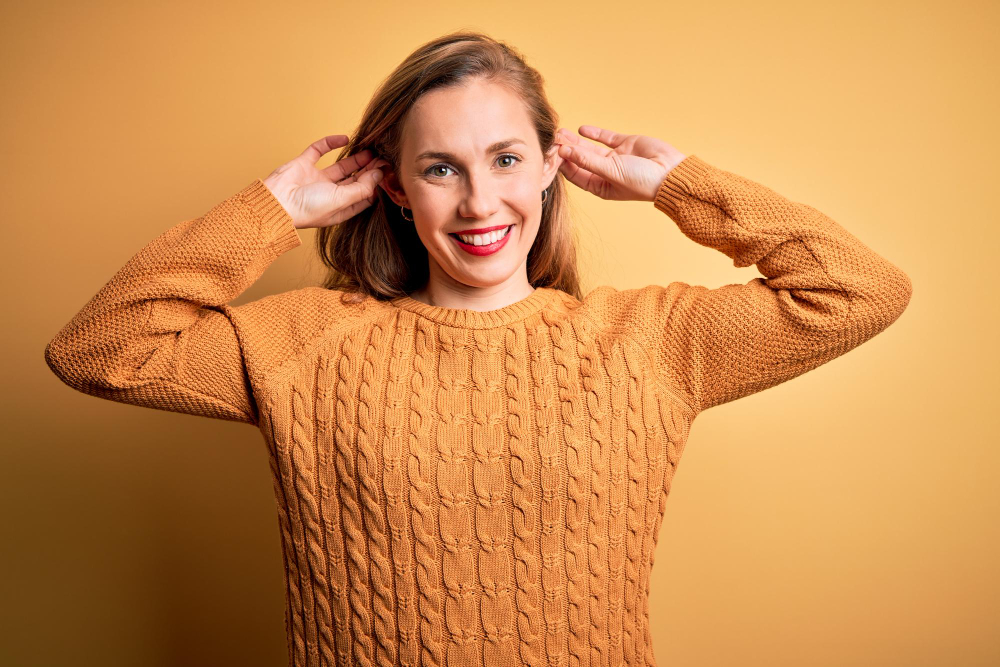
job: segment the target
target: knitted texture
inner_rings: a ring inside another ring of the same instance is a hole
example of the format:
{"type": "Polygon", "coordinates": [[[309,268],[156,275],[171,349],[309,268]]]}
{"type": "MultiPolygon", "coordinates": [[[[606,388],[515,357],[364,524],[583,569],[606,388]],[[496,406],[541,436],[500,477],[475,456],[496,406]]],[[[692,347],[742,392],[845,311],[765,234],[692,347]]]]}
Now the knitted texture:
{"type": "Polygon", "coordinates": [[[264,436],[273,479],[283,556],[289,665],[644,665],[655,667],[648,606],[650,575],[667,495],[697,413],[782,383],[841,355],[884,330],[905,310],[912,292],[909,277],[821,212],[690,155],[667,174],[654,202],[690,239],[728,255],[739,268],[755,264],[764,277],[715,289],[678,282],[632,289],[598,287],[581,301],[557,289],[542,287],[516,303],[487,312],[430,306],[409,297],[348,303],[340,291],[309,287],[229,306],[279,255],[303,242],[287,213],[259,178],[199,218],[179,223],[141,249],[44,348],[47,365],[65,384],[87,394],[124,403],[254,424],[264,436]]]}

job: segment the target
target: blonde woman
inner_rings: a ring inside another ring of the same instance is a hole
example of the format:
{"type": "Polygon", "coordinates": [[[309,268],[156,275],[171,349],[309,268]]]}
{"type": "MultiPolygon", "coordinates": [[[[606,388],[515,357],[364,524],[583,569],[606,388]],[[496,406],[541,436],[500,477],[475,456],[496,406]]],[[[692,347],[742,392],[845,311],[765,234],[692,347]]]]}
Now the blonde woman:
{"type": "Polygon", "coordinates": [[[44,358],[65,384],[95,397],[258,426],[268,447],[284,555],[290,665],[655,665],[648,614],[649,578],[665,500],[695,417],[705,410],[790,380],[856,347],[888,327],[906,309],[912,289],[907,275],[821,212],[653,138],[583,125],[578,134],[560,129],[538,75],[513,48],[481,34],[461,31],[418,47],[378,88],[353,134],[324,136],[294,159],[217,204],[203,216],[173,226],[136,254],[47,345],[44,358]],[[568,183],[608,200],[647,202],[674,221],[686,236],[766,276],[716,289],[679,282],[621,290],[606,285],[581,295],[566,204],[568,183]],[[229,306],[279,255],[301,244],[303,228],[317,228],[318,249],[331,274],[325,284],[229,306]],[[338,162],[319,170],[317,160],[338,148],[338,162]]]}

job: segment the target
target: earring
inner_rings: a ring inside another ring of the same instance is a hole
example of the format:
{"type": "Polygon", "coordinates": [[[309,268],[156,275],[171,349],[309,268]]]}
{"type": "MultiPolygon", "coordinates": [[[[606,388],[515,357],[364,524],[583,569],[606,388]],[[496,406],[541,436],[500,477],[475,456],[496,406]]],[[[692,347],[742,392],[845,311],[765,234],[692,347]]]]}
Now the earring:
{"type": "Polygon", "coordinates": [[[547,198],[548,194],[548,190],[545,188],[542,192],[542,203],[544,204],[547,198]]]}
{"type": "Polygon", "coordinates": [[[402,217],[405,219],[409,221],[413,221],[413,218],[407,217],[405,213],[405,209],[402,205],[400,206],[402,217]]]}

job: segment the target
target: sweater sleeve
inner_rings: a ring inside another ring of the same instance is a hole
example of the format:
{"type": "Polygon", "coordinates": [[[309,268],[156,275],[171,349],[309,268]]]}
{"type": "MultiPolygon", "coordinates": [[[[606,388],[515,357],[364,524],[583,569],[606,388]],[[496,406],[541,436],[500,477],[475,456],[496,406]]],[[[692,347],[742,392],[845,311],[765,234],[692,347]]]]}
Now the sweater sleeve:
{"type": "Polygon", "coordinates": [[[656,194],[655,207],[669,216],[689,239],[728,255],[737,267],[755,266],[764,277],[711,289],[682,282],[620,291],[605,287],[604,303],[620,328],[629,330],[649,352],[656,372],[665,384],[681,393],[695,413],[764,390],[800,375],[843,354],[884,330],[902,314],[913,292],[909,277],[819,210],[805,204],[793,202],[763,185],[713,166],[691,154],[669,172],[656,194]]]}
{"type": "Polygon", "coordinates": [[[303,242],[289,215],[259,178],[210,210],[205,216],[182,222],[165,231],[134,255],[46,346],[44,356],[49,367],[67,386],[96,397],[152,408],[254,424],[258,424],[258,410],[253,397],[241,341],[228,303],[248,288],[279,255],[303,242]]]}

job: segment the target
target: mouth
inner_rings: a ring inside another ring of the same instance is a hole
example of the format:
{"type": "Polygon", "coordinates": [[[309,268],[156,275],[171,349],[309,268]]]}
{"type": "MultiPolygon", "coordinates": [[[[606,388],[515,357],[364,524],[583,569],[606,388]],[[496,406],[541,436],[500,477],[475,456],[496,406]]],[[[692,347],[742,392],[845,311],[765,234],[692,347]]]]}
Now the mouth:
{"type": "Polygon", "coordinates": [[[470,234],[450,233],[448,234],[461,243],[478,246],[484,246],[497,241],[505,237],[510,231],[513,226],[513,223],[505,228],[498,228],[493,230],[488,233],[470,234]]]}
{"type": "Polygon", "coordinates": [[[512,224],[499,232],[494,231],[487,234],[469,235],[460,235],[456,233],[447,234],[452,237],[460,248],[473,255],[487,255],[497,251],[504,246],[510,235],[510,233],[514,225],[512,224]]]}

